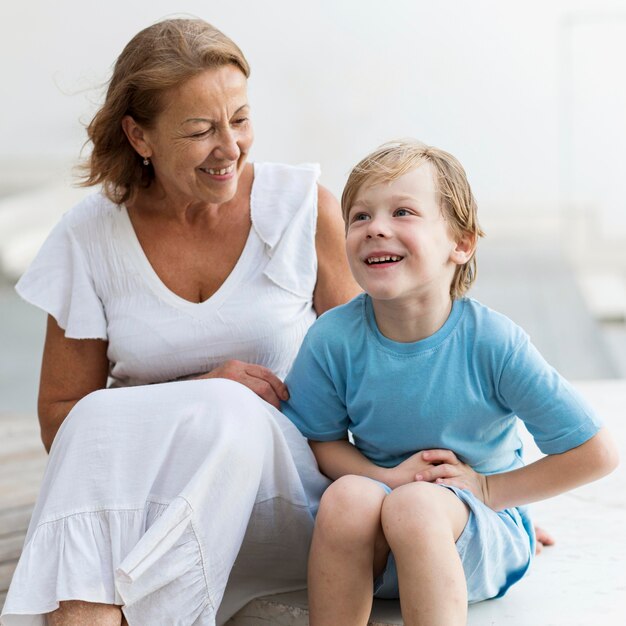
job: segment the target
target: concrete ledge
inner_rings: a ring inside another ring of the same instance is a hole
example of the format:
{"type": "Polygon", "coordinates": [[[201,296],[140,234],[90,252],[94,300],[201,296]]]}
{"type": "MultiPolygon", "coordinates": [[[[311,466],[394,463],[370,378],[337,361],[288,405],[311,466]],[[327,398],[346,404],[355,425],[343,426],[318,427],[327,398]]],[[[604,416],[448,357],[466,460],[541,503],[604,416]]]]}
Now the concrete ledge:
{"type": "MultiPolygon", "coordinates": [[[[308,622],[308,613],[306,591],[295,592],[273,595],[257,599],[251,602],[233,617],[225,626],[271,626],[306,626],[308,622]]],[[[398,601],[376,600],[368,626],[397,626],[403,624],[398,601]]]]}

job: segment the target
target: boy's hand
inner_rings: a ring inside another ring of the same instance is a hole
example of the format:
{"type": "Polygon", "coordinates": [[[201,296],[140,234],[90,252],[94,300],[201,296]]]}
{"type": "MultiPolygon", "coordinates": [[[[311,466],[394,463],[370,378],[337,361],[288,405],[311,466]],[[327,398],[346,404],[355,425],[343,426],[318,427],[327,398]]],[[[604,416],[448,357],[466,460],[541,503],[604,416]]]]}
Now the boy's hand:
{"type": "MultiPolygon", "coordinates": [[[[415,477],[415,481],[424,481],[444,485],[448,485],[467,490],[488,506],[490,506],[489,501],[488,477],[482,474],[477,473],[468,465],[459,460],[454,455],[454,458],[434,467],[425,470],[415,477]]],[[[432,451],[427,451],[425,460],[429,460],[429,453],[432,451]]]]}
{"type": "Polygon", "coordinates": [[[385,482],[393,489],[398,487],[415,481],[418,475],[423,475],[427,472],[448,463],[452,464],[460,462],[452,451],[443,449],[434,449],[419,452],[413,455],[395,467],[386,470],[388,477],[385,478],[385,482]]]}

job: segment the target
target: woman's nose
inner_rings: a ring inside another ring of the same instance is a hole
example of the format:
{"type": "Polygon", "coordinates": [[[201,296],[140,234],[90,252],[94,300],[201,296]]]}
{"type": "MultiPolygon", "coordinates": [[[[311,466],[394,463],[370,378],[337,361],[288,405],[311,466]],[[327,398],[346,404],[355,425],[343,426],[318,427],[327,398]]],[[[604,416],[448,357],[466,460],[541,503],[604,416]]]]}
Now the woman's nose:
{"type": "Polygon", "coordinates": [[[237,141],[237,137],[231,128],[226,128],[220,134],[220,143],[216,150],[222,158],[233,161],[237,160],[240,155],[240,150],[237,141]]]}

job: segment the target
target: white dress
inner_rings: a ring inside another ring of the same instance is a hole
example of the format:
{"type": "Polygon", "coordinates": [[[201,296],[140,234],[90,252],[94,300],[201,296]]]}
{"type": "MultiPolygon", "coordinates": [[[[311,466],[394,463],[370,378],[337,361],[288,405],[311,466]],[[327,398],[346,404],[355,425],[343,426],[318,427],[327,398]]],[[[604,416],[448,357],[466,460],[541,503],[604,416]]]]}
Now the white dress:
{"type": "Polygon", "coordinates": [[[124,207],[116,206],[96,193],[65,214],[16,288],[25,299],[53,315],[68,337],[107,339],[111,387],[88,395],[75,405],[57,433],[23,550],[2,613],[6,626],[44,626],[44,614],[58,608],[58,601],[73,599],[122,605],[130,625],[220,625],[250,599],[262,594],[296,589],[305,586],[307,556],[314,513],[327,480],[320,474],[306,441],[284,416],[241,384],[221,379],[167,382],[210,370],[230,358],[262,364],[283,379],[315,314],[311,304],[316,278],[317,167],[256,164],[251,196],[251,231],[238,263],[220,289],[207,301],[197,304],[181,299],[163,285],[145,257],[124,207]]]}

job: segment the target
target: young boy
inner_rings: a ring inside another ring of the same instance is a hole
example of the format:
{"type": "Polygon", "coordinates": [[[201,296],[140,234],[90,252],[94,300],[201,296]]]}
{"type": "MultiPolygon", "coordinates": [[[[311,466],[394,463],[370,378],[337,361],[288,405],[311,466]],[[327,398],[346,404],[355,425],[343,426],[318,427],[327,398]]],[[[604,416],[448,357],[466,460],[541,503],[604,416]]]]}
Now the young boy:
{"type": "Polygon", "coordinates": [[[310,330],[286,382],[291,395],[283,410],[309,439],[321,470],[334,481],[320,503],[310,554],[309,581],[310,622],[313,626],[366,625],[371,608],[373,583],[376,597],[400,597],[404,623],[453,626],[466,623],[467,603],[500,596],[526,573],[534,553],[533,528],[524,505],[556,495],[610,473],[618,463],[615,446],[590,409],[567,382],[545,362],[519,327],[503,316],[464,296],[475,277],[475,247],[481,233],[475,202],[463,168],[451,154],[410,140],[386,144],[361,161],[350,174],[342,199],[350,268],[365,293],[322,316],[310,330]],[[524,467],[515,416],[522,419],[547,457],[524,467]]]}

